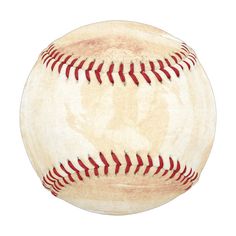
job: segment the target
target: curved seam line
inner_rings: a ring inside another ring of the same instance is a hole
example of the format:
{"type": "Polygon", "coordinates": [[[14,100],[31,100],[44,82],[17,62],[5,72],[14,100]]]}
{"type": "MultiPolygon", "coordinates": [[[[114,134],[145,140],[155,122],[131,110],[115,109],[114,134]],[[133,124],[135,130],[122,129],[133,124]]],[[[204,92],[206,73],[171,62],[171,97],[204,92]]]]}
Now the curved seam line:
{"type": "MultiPolygon", "coordinates": [[[[166,65],[160,68],[156,68],[156,65],[154,71],[157,72],[161,71],[163,74],[163,69],[165,69],[173,67],[179,64],[180,63],[185,62],[186,58],[187,60],[189,56],[195,57],[196,61],[197,59],[195,53],[189,50],[188,54],[183,57],[178,61],[169,65],[166,65]]],[[[47,57],[43,59],[44,63],[43,64],[47,61],[50,60],[54,62],[57,61],[57,63],[61,63],[64,65],[69,66],[72,68],[76,69],[80,66],[79,65],[77,66],[71,65],[71,63],[64,62],[65,58],[64,60],[61,60],[61,58],[58,60],[52,56],[48,55],[47,57]]],[[[86,68],[88,69],[80,68],[79,67],[80,70],[87,71],[95,72],[98,69],[91,68],[93,69],[86,68]]],[[[163,61],[167,58],[162,58],[164,59],[157,59],[146,61],[145,62],[147,63],[151,62],[150,61],[155,63],[159,60],[163,61]]],[[[172,55],[173,57],[175,53],[181,53],[181,51],[180,51],[175,52],[174,50],[173,54],[169,54],[170,59],[172,58],[173,61],[172,55]]],[[[122,61],[116,61],[118,62],[111,61],[111,64],[122,64],[122,61]]],[[[128,71],[123,71],[124,76],[125,75],[131,73],[128,71]]],[[[102,70],[98,72],[100,73],[105,74],[109,71],[102,71],[102,70]]],[[[148,70],[144,70],[144,72],[151,72],[154,70],[150,69],[148,70]]],[[[142,73],[143,71],[141,70],[139,71],[135,71],[132,73],[142,73]]],[[[45,55],[44,53],[49,54],[51,53],[49,52],[47,52],[47,49],[43,54],[44,57],[45,55]]],[[[91,58],[90,62],[92,62],[97,59],[92,58],[94,59],[91,58]]],[[[78,61],[80,57],[73,57],[73,60],[77,58],[78,61]]],[[[131,62],[127,63],[129,65],[135,62],[129,61],[131,62]]],[[[119,71],[114,71],[111,73],[119,73],[119,71]]],[[[145,61],[139,61],[139,64],[144,62],[145,61]]],[[[69,56],[69,54],[64,54],[65,57],[65,55],[69,56]]],[[[87,61],[87,59],[83,59],[82,62],[83,60],[87,61]]],[[[60,51],[58,55],[61,55],[60,51]]],[[[74,56],[72,53],[70,56],[74,56]]],[[[105,62],[104,61],[100,63],[100,64],[105,62]]],[[[185,53],[186,55],[186,50],[185,53]]]]}

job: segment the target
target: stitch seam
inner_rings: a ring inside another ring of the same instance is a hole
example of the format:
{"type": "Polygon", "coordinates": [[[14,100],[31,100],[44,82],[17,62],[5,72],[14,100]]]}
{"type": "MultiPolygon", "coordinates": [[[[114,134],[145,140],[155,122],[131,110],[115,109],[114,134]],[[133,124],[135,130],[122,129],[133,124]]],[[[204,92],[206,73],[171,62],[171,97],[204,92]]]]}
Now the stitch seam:
{"type": "Polygon", "coordinates": [[[115,63],[111,62],[109,66],[107,71],[102,71],[103,66],[104,62],[95,67],[96,62],[95,58],[88,62],[88,59],[81,59],[78,57],[73,58],[73,55],[66,55],[62,53],[56,48],[54,44],[51,44],[46,50],[41,53],[41,59],[43,64],[48,68],[51,63],[51,71],[54,71],[57,64],[58,68],[58,73],[60,74],[63,66],[65,66],[65,75],[67,79],[70,77],[70,73],[74,73],[71,75],[77,80],[79,80],[79,70],[84,70],[87,81],[89,82],[91,81],[91,77],[90,73],[93,72],[99,84],[103,83],[101,74],[106,74],[110,83],[113,85],[115,83],[113,73],[117,73],[122,83],[126,84],[125,83],[127,79],[126,76],[129,75],[134,84],[138,86],[140,82],[137,76],[139,72],[144,79],[144,81],[151,85],[152,81],[150,77],[147,72],[151,72],[157,79],[161,84],[164,78],[171,80],[171,72],[173,72],[179,79],[181,71],[185,70],[185,68],[189,70],[197,64],[197,58],[195,53],[191,52],[185,43],[181,43],[180,51],[176,51],[169,55],[169,58],[150,60],[146,64],[141,61],[137,66],[139,69],[135,71],[133,62],[129,62],[129,70],[125,72],[124,69],[124,65],[121,61],[118,67],[118,71],[114,71],[115,63]],[[75,72],[71,72],[71,68],[73,68],[75,72]],[[150,68],[146,68],[149,64],[150,68]],[[173,60],[173,64],[170,60],[173,60]],[[76,67],[76,63],[79,63],[76,67]],[[85,68],[85,64],[87,65],[85,68]],[[61,58],[66,57],[63,59],[61,58]]]}
{"type": "Polygon", "coordinates": [[[104,168],[104,175],[107,176],[111,174],[119,175],[121,167],[123,167],[125,175],[133,173],[135,175],[140,171],[141,167],[144,167],[143,176],[150,174],[150,172],[151,168],[156,168],[155,172],[150,175],[154,176],[159,174],[163,177],[169,175],[166,180],[174,179],[180,186],[186,186],[185,190],[187,190],[191,187],[198,177],[198,173],[191,168],[188,172],[186,164],[183,170],[184,171],[180,172],[181,168],[180,162],[178,160],[175,162],[172,157],[169,157],[169,168],[164,168],[164,161],[161,155],[158,156],[159,161],[159,165],[154,165],[153,158],[149,155],[146,157],[149,164],[144,164],[144,159],[138,154],[136,154],[137,164],[132,163],[130,156],[126,152],[124,156],[125,158],[125,163],[122,163],[116,154],[112,150],[111,155],[113,162],[114,163],[110,164],[104,154],[100,152],[99,155],[101,161],[104,165],[99,165],[89,154],[88,159],[89,162],[92,166],[92,168],[87,167],[87,166],[81,159],[77,159],[77,166],[67,159],[67,169],[65,164],[60,163],[58,170],[55,166],[44,175],[42,179],[42,183],[45,188],[51,191],[54,196],[57,196],[60,191],[68,185],[72,184],[78,181],[84,181],[84,178],[89,178],[93,175],[98,178],[102,175],[98,172],[102,168],[104,168]],[[109,169],[110,167],[114,168],[114,174],[109,169]],[[76,178],[71,176],[74,174],[78,177],[76,178]],[[135,167],[134,168],[131,173],[131,167],[135,167]],[[83,172],[85,176],[81,177],[83,172]],[[58,172],[63,172],[63,175],[58,172]]]}

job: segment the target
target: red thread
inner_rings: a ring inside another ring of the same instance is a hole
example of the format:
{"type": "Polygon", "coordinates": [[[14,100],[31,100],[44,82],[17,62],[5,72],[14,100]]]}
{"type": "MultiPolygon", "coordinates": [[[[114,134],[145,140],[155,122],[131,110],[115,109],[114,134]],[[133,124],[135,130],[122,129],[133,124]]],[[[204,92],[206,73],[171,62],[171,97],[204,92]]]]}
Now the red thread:
{"type": "Polygon", "coordinates": [[[108,72],[107,73],[108,78],[111,83],[114,84],[113,76],[112,75],[114,68],[114,64],[112,63],[109,68],[108,72]]]}
{"type": "Polygon", "coordinates": [[[191,178],[191,182],[195,181],[197,179],[198,175],[197,171],[195,174],[195,176],[192,180],[191,178]]]}
{"type": "Polygon", "coordinates": [[[46,54],[47,55],[51,48],[55,48],[55,45],[53,44],[51,44],[48,48],[41,53],[41,54],[42,60],[46,54]]]}
{"type": "Polygon", "coordinates": [[[163,174],[161,175],[164,176],[168,173],[168,170],[164,170],[163,174]]]}
{"type": "Polygon", "coordinates": [[[61,62],[58,68],[58,72],[60,73],[62,68],[65,63],[66,65],[66,63],[71,57],[71,55],[70,55],[66,57],[63,62],[61,62]]]}
{"type": "Polygon", "coordinates": [[[115,174],[118,174],[121,164],[119,160],[114,152],[111,152],[111,155],[115,163],[116,163],[115,174]]]}
{"type": "Polygon", "coordinates": [[[63,176],[59,174],[56,168],[54,166],[53,169],[54,174],[60,178],[62,178],[65,184],[69,184],[63,176]]]}
{"type": "Polygon", "coordinates": [[[76,168],[75,167],[72,162],[68,160],[68,164],[71,169],[77,174],[78,179],[82,181],[83,179],[81,175],[80,174],[79,170],[76,168]]]}
{"type": "Polygon", "coordinates": [[[91,62],[90,63],[88,67],[85,71],[85,75],[88,81],[90,82],[90,76],[89,71],[92,70],[93,66],[94,66],[95,60],[91,62]]]}
{"type": "Polygon", "coordinates": [[[67,66],[66,71],[66,77],[69,78],[70,70],[76,62],[78,59],[79,58],[75,58],[70,64],[70,65],[67,66]]]}
{"type": "Polygon", "coordinates": [[[175,169],[170,177],[169,176],[170,179],[174,177],[179,171],[181,167],[180,168],[180,164],[178,160],[177,162],[177,166],[176,169],[175,169]]]}
{"type": "Polygon", "coordinates": [[[78,162],[80,166],[84,169],[85,173],[86,176],[89,177],[90,177],[89,172],[89,168],[83,163],[81,159],[78,159],[78,162]]]}
{"type": "Polygon", "coordinates": [[[155,75],[159,82],[162,82],[162,78],[159,73],[158,74],[155,70],[155,67],[154,62],[150,61],[149,63],[150,63],[151,70],[154,75],[155,75]]]}
{"type": "Polygon", "coordinates": [[[86,60],[82,60],[79,65],[75,68],[75,72],[74,72],[76,80],[79,80],[79,71],[82,67],[86,60]]]}
{"type": "Polygon", "coordinates": [[[148,165],[147,165],[143,174],[144,175],[146,175],[149,171],[152,166],[153,168],[153,163],[152,159],[150,155],[147,155],[148,161],[148,165]]]}
{"type": "Polygon", "coordinates": [[[189,55],[188,59],[192,62],[193,66],[195,65],[195,62],[189,55]]]}
{"type": "Polygon", "coordinates": [[[188,54],[190,52],[188,48],[185,43],[182,43],[182,48],[181,49],[185,50],[188,54]]]}
{"type": "Polygon", "coordinates": [[[54,182],[54,184],[52,188],[54,189],[54,190],[59,192],[61,189],[62,188],[58,187],[56,182],[54,182]]]}
{"type": "Polygon", "coordinates": [[[142,165],[143,167],[143,162],[141,157],[137,154],[136,155],[138,163],[138,165],[136,167],[134,174],[136,174],[139,170],[142,165]]]}
{"type": "Polygon", "coordinates": [[[177,77],[181,76],[180,75],[180,74],[179,70],[172,66],[168,59],[165,59],[166,62],[169,67],[173,70],[177,77]]]}
{"type": "Polygon", "coordinates": [[[125,77],[123,73],[124,66],[122,62],[119,67],[119,69],[118,73],[122,82],[125,83],[125,77]]]}
{"type": "Polygon", "coordinates": [[[104,63],[101,63],[97,68],[95,71],[95,74],[97,79],[100,84],[102,83],[101,77],[100,74],[101,71],[104,63]]]}
{"type": "Polygon", "coordinates": [[[189,190],[192,186],[191,184],[190,186],[185,189],[185,191],[189,190]]]}
{"type": "Polygon", "coordinates": [[[172,158],[170,157],[169,156],[170,168],[168,169],[172,170],[174,167],[174,163],[172,158]]]}
{"type": "Polygon", "coordinates": [[[88,158],[90,162],[94,167],[94,172],[95,176],[99,176],[98,170],[99,166],[94,160],[94,159],[90,157],[88,158]]]}
{"type": "Polygon", "coordinates": [[[72,176],[71,173],[67,171],[63,165],[64,164],[60,164],[60,168],[66,173],[68,177],[71,182],[75,182],[75,181],[72,176]]]}
{"type": "Polygon", "coordinates": [[[65,187],[63,184],[62,185],[58,179],[57,181],[58,185],[62,188],[65,187]]]}
{"type": "Polygon", "coordinates": [[[177,58],[173,55],[170,57],[175,61],[176,65],[178,62],[177,58]]]}
{"type": "Polygon", "coordinates": [[[50,187],[46,187],[48,186],[43,182],[42,181],[43,186],[47,189],[50,190],[50,187]]]}
{"type": "MultiPolygon", "coordinates": [[[[179,182],[182,186],[184,185],[191,184],[185,190],[189,189],[197,178],[199,174],[191,169],[190,170],[187,175],[183,175],[186,173],[187,167],[185,166],[183,171],[180,174],[179,172],[181,168],[179,160],[176,163],[176,167],[174,170],[175,162],[172,157],[169,157],[169,161],[170,165],[168,169],[164,169],[164,163],[163,158],[159,155],[159,165],[154,175],[159,173],[161,169],[163,171],[161,176],[165,176],[171,171],[169,179],[172,179],[177,173],[179,176],[175,181],[179,182]]],[[[58,192],[60,192],[70,182],[67,182],[64,176],[57,171],[56,167],[53,167],[43,178],[43,186],[51,191],[53,195],[57,196],[58,192]],[[63,180],[64,184],[61,183],[61,180],[63,180]]],[[[68,159],[67,163],[70,168],[73,172],[72,173],[67,170],[63,164],[60,164],[60,168],[66,175],[71,182],[75,182],[72,176],[73,173],[77,174],[79,180],[82,181],[83,179],[77,167],[68,159]]],[[[119,159],[116,154],[112,150],[111,156],[115,164],[115,175],[119,174],[120,168],[122,165],[119,159]]],[[[135,166],[131,161],[130,156],[125,152],[125,162],[124,166],[125,174],[129,173],[132,166],[135,166]]],[[[99,164],[89,155],[88,159],[92,166],[91,170],[93,170],[96,177],[99,177],[99,173],[98,169],[100,168],[99,164]]],[[[148,163],[145,167],[143,175],[149,174],[151,168],[154,167],[153,162],[153,158],[149,155],[147,155],[148,163]]],[[[109,170],[109,164],[107,160],[104,155],[100,151],[99,156],[101,160],[104,165],[104,174],[107,175],[109,170]]],[[[137,162],[135,170],[133,174],[137,174],[140,169],[144,164],[142,157],[138,154],[136,154],[137,162]]],[[[86,177],[90,177],[89,171],[90,169],[83,163],[81,159],[78,159],[78,163],[83,169],[85,173],[86,177]]]]}
{"type": "Polygon", "coordinates": [[[194,54],[190,53],[189,56],[190,57],[196,62],[197,62],[196,56],[194,54]]]}
{"type": "Polygon", "coordinates": [[[45,63],[50,57],[49,53],[44,59],[43,62],[44,65],[45,63]]]}
{"type": "Polygon", "coordinates": [[[182,184],[184,185],[188,183],[190,179],[192,179],[195,174],[195,172],[193,172],[191,176],[186,179],[186,181],[182,184]]]}
{"type": "Polygon", "coordinates": [[[192,168],[191,168],[188,174],[184,176],[184,178],[179,182],[182,182],[191,175],[192,171],[192,168]]]}
{"type": "Polygon", "coordinates": [[[139,85],[139,82],[134,74],[134,63],[131,63],[130,65],[130,69],[129,74],[132,79],[137,86],[139,85]]]}
{"type": "Polygon", "coordinates": [[[184,69],[182,65],[178,63],[178,61],[175,55],[170,56],[172,57],[172,59],[176,62],[174,63],[181,67],[182,71],[184,69]]]}
{"type": "Polygon", "coordinates": [[[47,180],[44,176],[43,179],[43,180],[46,184],[51,186],[52,184],[49,182],[47,180]]]}
{"type": "Polygon", "coordinates": [[[100,151],[99,155],[101,160],[104,164],[104,174],[107,175],[108,173],[109,164],[108,163],[106,159],[102,153],[100,151]]]}
{"type": "Polygon", "coordinates": [[[49,181],[54,182],[56,182],[54,180],[50,178],[48,174],[46,176],[49,181]]]}
{"type": "Polygon", "coordinates": [[[185,173],[187,169],[186,164],[184,168],[184,170],[180,173],[179,177],[175,180],[178,181],[181,179],[181,178],[185,173]]]}
{"type": "Polygon", "coordinates": [[[161,60],[157,60],[159,64],[160,68],[160,69],[166,76],[170,81],[171,77],[171,76],[167,70],[165,69],[164,64],[161,60]]]}
{"type": "Polygon", "coordinates": [[[164,164],[164,163],[162,158],[159,154],[159,166],[154,174],[155,175],[159,173],[162,168],[163,170],[164,164]]]}
{"type": "Polygon", "coordinates": [[[177,55],[180,59],[181,61],[182,59],[182,57],[180,53],[176,52],[175,51],[175,55],[177,55]]]}
{"type": "Polygon", "coordinates": [[[51,68],[52,72],[53,71],[55,66],[56,66],[56,65],[64,55],[65,54],[62,54],[52,63],[51,68]]]}
{"type": "MultiPolygon", "coordinates": [[[[162,60],[157,60],[159,66],[156,70],[153,60],[149,62],[151,68],[150,70],[155,76],[159,82],[162,82],[164,76],[170,80],[171,80],[171,75],[167,69],[171,69],[175,74],[179,78],[180,74],[179,68],[184,71],[184,67],[179,62],[183,62],[187,67],[190,71],[192,65],[194,67],[197,61],[195,54],[189,50],[186,44],[182,43],[179,51],[175,52],[171,55],[169,55],[174,61],[173,65],[166,57],[162,60]],[[191,61],[191,66],[189,63],[186,59],[190,59],[188,60],[191,61]],[[164,61],[168,65],[164,66],[164,61]],[[163,72],[163,76],[159,71],[163,72]],[[178,68],[175,66],[178,65],[178,68]]],[[[58,73],[61,73],[62,68],[65,64],[65,77],[68,79],[70,75],[71,68],[74,67],[74,76],[76,80],[79,80],[79,71],[83,65],[86,60],[82,60],[79,65],[80,66],[75,67],[74,65],[78,60],[78,58],[73,59],[71,63],[67,64],[68,59],[72,57],[72,55],[67,56],[64,61],[60,59],[64,56],[64,52],[60,54],[60,52],[53,43],[46,50],[41,53],[41,59],[43,63],[47,68],[52,60],[51,70],[53,71],[56,65],[58,65],[58,73]]],[[[142,70],[134,72],[134,62],[129,62],[131,63],[127,65],[131,68],[128,73],[134,83],[138,86],[139,82],[136,73],[140,73],[143,77],[146,82],[151,85],[151,79],[147,73],[146,67],[145,63],[140,61],[140,66],[142,70]]],[[[99,64],[97,68],[93,69],[95,63],[95,59],[89,63],[87,70],[85,68],[85,75],[86,79],[90,82],[91,78],[90,72],[94,71],[97,80],[101,85],[102,81],[101,76],[102,71],[103,63],[99,64]]],[[[115,64],[112,62],[107,72],[107,76],[109,81],[113,84],[115,83],[113,75],[114,71],[115,64]]],[[[127,75],[124,71],[124,64],[120,63],[118,71],[118,74],[122,82],[125,83],[127,79],[126,77],[127,75]]]]}
{"type": "Polygon", "coordinates": [[[50,46],[49,47],[47,51],[48,54],[52,53],[51,52],[55,47],[55,45],[53,44],[50,46]]]}
{"type": "Polygon", "coordinates": [[[56,195],[58,194],[53,191],[50,192],[55,196],[58,196],[56,195]]]}
{"type": "Polygon", "coordinates": [[[147,83],[151,84],[151,81],[147,74],[145,72],[145,64],[144,63],[140,63],[141,69],[141,73],[144,78],[145,79],[147,83]]]}
{"type": "Polygon", "coordinates": [[[187,65],[187,66],[190,71],[191,67],[189,63],[185,60],[182,61],[187,65]]]}
{"type": "Polygon", "coordinates": [[[126,152],[125,156],[126,162],[125,174],[127,174],[129,172],[130,168],[132,165],[130,158],[126,152]]]}
{"type": "Polygon", "coordinates": [[[55,59],[54,58],[57,54],[54,55],[54,53],[58,50],[55,49],[50,55],[50,59],[47,61],[46,66],[47,68],[51,60],[55,59]]]}

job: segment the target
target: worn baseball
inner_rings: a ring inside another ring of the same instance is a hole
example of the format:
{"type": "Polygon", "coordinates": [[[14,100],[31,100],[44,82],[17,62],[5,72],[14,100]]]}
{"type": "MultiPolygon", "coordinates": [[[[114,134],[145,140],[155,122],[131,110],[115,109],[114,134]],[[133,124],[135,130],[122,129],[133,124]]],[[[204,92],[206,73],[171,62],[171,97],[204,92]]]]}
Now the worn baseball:
{"type": "Polygon", "coordinates": [[[20,115],[21,131],[27,153],[43,185],[55,196],[83,209],[104,214],[131,214],[158,207],[185,192],[195,184],[208,158],[213,143],[215,128],[215,105],[212,90],[206,75],[194,51],[186,43],[159,29],[145,24],[121,21],[109,21],[84,26],[69,33],[50,44],[40,55],[30,74],[23,93],[20,115]]]}

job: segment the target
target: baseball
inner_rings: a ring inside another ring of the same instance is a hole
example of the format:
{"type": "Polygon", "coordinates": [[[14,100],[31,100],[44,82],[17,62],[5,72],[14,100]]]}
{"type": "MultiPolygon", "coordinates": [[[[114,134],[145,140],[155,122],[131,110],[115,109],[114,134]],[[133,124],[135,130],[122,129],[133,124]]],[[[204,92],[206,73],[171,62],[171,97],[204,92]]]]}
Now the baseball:
{"type": "Polygon", "coordinates": [[[197,181],[209,155],[214,139],[216,115],[214,97],[209,81],[193,49],[185,43],[164,31],[149,25],[123,21],[110,21],[83,26],[67,34],[51,43],[40,55],[30,74],[25,87],[21,103],[20,118],[22,138],[28,155],[44,187],[55,196],[83,209],[98,213],[118,215],[141,212],[164,204],[190,189],[197,181]]]}

